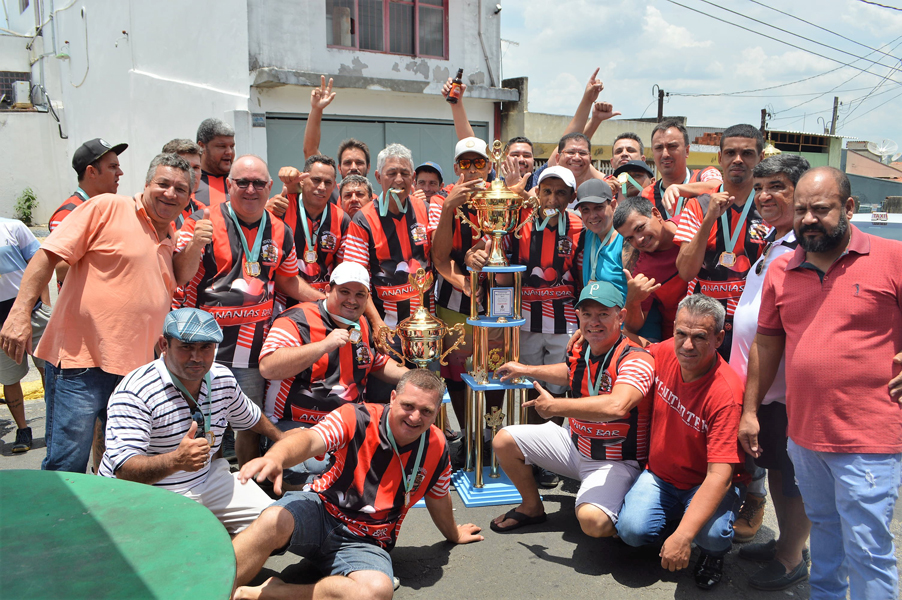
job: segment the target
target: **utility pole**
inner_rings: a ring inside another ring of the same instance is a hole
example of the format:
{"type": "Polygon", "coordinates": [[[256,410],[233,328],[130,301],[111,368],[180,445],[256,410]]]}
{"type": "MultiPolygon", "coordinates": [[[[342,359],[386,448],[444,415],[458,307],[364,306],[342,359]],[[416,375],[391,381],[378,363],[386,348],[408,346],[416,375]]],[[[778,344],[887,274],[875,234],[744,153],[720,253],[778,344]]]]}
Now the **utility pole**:
{"type": "Polygon", "coordinates": [[[766,137],[766,126],[767,108],[762,108],[761,111],[761,124],[760,129],[762,136],[766,137]]]}
{"type": "Polygon", "coordinates": [[[837,96],[834,96],[832,123],[831,121],[830,134],[835,135],[837,121],[838,119],[838,112],[839,100],[837,96]]]}
{"type": "Polygon", "coordinates": [[[657,122],[659,123],[663,121],[663,107],[665,94],[664,90],[659,88],[658,93],[658,101],[657,122]]]}

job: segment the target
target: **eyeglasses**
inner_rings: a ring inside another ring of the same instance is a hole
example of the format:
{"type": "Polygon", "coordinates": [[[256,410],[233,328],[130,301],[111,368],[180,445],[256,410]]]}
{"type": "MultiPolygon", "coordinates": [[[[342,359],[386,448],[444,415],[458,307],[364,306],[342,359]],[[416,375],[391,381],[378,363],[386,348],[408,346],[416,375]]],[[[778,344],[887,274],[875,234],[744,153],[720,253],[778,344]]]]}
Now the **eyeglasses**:
{"type": "Polygon", "coordinates": [[[772,248],[775,244],[773,242],[769,242],[765,248],[761,259],[756,266],[755,271],[756,275],[760,275],[764,269],[767,258],[772,248]]]}
{"type": "Polygon", "coordinates": [[[478,158],[470,159],[462,158],[457,161],[459,168],[466,170],[471,168],[471,166],[477,169],[484,169],[487,163],[487,159],[483,158],[478,158]]]}
{"type": "Polygon", "coordinates": [[[269,181],[259,180],[237,179],[230,178],[237,186],[240,189],[248,189],[251,185],[256,190],[264,190],[269,181]]]}

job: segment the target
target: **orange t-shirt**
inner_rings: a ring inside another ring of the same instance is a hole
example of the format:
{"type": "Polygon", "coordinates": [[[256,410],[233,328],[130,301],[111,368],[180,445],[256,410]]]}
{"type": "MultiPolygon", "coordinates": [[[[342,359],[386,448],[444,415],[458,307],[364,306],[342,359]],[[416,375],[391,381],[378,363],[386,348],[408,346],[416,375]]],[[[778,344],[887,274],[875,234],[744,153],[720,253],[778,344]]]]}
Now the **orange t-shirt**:
{"type": "Polygon", "coordinates": [[[167,238],[160,240],[142,204],[140,194],[134,198],[104,193],[77,207],[51,234],[41,246],[71,265],[51,318],[34,355],[62,368],[83,368],[98,367],[109,374],[124,375],[154,359],[153,348],[162,331],[164,318],[169,311],[175,280],[172,261],[174,243],[174,227],[167,238]]]}

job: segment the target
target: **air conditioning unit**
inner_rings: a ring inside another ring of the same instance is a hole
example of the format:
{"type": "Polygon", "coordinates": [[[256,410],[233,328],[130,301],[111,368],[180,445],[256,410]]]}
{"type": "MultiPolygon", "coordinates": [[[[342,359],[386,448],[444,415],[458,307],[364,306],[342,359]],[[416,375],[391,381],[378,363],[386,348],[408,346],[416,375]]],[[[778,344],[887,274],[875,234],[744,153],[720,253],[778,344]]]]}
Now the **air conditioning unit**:
{"type": "Polygon", "coordinates": [[[22,109],[32,108],[32,104],[30,96],[31,84],[27,81],[14,81],[12,91],[13,108],[22,109]]]}

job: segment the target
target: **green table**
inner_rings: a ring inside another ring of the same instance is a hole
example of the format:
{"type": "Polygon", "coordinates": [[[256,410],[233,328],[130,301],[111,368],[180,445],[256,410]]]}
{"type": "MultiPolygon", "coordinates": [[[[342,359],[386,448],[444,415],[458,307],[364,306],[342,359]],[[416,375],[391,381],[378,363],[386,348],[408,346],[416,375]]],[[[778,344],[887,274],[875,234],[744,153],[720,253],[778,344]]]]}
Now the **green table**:
{"type": "Polygon", "coordinates": [[[33,470],[0,471],[0,598],[41,599],[110,598],[119,600],[153,598],[227,599],[230,595],[236,571],[236,563],[229,535],[214,515],[203,506],[176,493],[146,485],[91,475],[33,470]]]}

